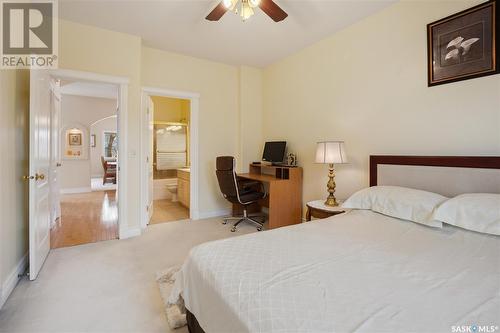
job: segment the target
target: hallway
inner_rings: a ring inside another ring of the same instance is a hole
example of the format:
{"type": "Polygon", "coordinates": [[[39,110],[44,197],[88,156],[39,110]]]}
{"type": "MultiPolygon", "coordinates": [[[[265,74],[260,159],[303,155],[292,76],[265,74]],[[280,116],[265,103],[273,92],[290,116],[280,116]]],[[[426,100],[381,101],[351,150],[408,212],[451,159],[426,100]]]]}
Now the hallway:
{"type": "Polygon", "coordinates": [[[77,194],[67,194],[61,196],[61,218],[56,221],[56,225],[51,230],[51,248],[56,248],[72,246],[114,239],[118,239],[118,214],[117,205],[115,197],[115,191],[100,191],[96,192],[77,194]]]}

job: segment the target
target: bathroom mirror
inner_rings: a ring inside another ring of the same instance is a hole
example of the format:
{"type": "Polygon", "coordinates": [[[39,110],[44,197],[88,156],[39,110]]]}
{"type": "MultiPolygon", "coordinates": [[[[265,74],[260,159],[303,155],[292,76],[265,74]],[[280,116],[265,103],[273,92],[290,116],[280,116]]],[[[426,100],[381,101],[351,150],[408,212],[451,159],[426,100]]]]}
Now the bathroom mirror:
{"type": "Polygon", "coordinates": [[[154,163],[153,161],[155,175],[158,175],[154,178],[176,177],[177,169],[183,168],[187,166],[187,124],[181,123],[158,123],[154,125],[153,149],[154,155],[154,163]]]}

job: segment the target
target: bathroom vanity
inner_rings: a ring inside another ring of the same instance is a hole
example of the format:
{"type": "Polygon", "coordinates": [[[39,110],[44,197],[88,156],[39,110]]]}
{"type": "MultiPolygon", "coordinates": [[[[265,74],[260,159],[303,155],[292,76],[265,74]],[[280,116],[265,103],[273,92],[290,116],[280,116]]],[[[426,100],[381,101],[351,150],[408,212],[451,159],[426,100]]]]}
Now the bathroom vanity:
{"type": "Polygon", "coordinates": [[[178,185],[178,201],[184,206],[188,208],[190,207],[190,169],[188,168],[183,168],[181,169],[177,169],[178,185]]]}

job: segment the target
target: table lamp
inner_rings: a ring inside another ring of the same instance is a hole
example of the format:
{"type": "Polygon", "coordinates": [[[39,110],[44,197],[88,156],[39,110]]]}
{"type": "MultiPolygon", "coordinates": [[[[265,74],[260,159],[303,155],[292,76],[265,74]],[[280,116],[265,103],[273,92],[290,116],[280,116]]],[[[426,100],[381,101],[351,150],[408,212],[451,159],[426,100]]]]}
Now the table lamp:
{"type": "Polygon", "coordinates": [[[347,163],[347,159],[345,149],[345,145],[343,141],[328,141],[324,142],[318,142],[317,146],[315,163],[329,164],[329,180],[327,184],[328,191],[329,195],[325,202],[325,205],[330,206],[339,206],[334,195],[336,186],[334,179],[335,175],[334,170],[334,164],[338,164],[347,163]]]}

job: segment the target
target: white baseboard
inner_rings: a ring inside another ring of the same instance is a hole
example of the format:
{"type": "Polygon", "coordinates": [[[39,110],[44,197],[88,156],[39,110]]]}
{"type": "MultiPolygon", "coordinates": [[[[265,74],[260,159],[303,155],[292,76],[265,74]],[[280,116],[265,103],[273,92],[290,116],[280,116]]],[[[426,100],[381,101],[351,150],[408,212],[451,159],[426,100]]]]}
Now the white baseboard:
{"type": "Polygon", "coordinates": [[[119,240],[120,239],[125,239],[140,236],[142,232],[141,230],[142,229],[138,227],[136,228],[126,228],[128,229],[120,228],[119,240]]]}
{"type": "Polygon", "coordinates": [[[0,287],[0,309],[1,309],[14,289],[17,284],[19,280],[19,275],[22,275],[25,271],[27,267],[27,253],[21,259],[16,266],[11,272],[4,283],[0,287]]]}
{"type": "Polygon", "coordinates": [[[206,212],[199,212],[198,217],[198,219],[202,219],[218,217],[231,215],[231,210],[229,209],[225,209],[223,210],[212,211],[206,212]]]}
{"type": "Polygon", "coordinates": [[[82,187],[80,188],[71,188],[61,189],[60,192],[62,194],[71,194],[84,193],[88,193],[92,192],[92,188],[90,187],[82,187]]]}

